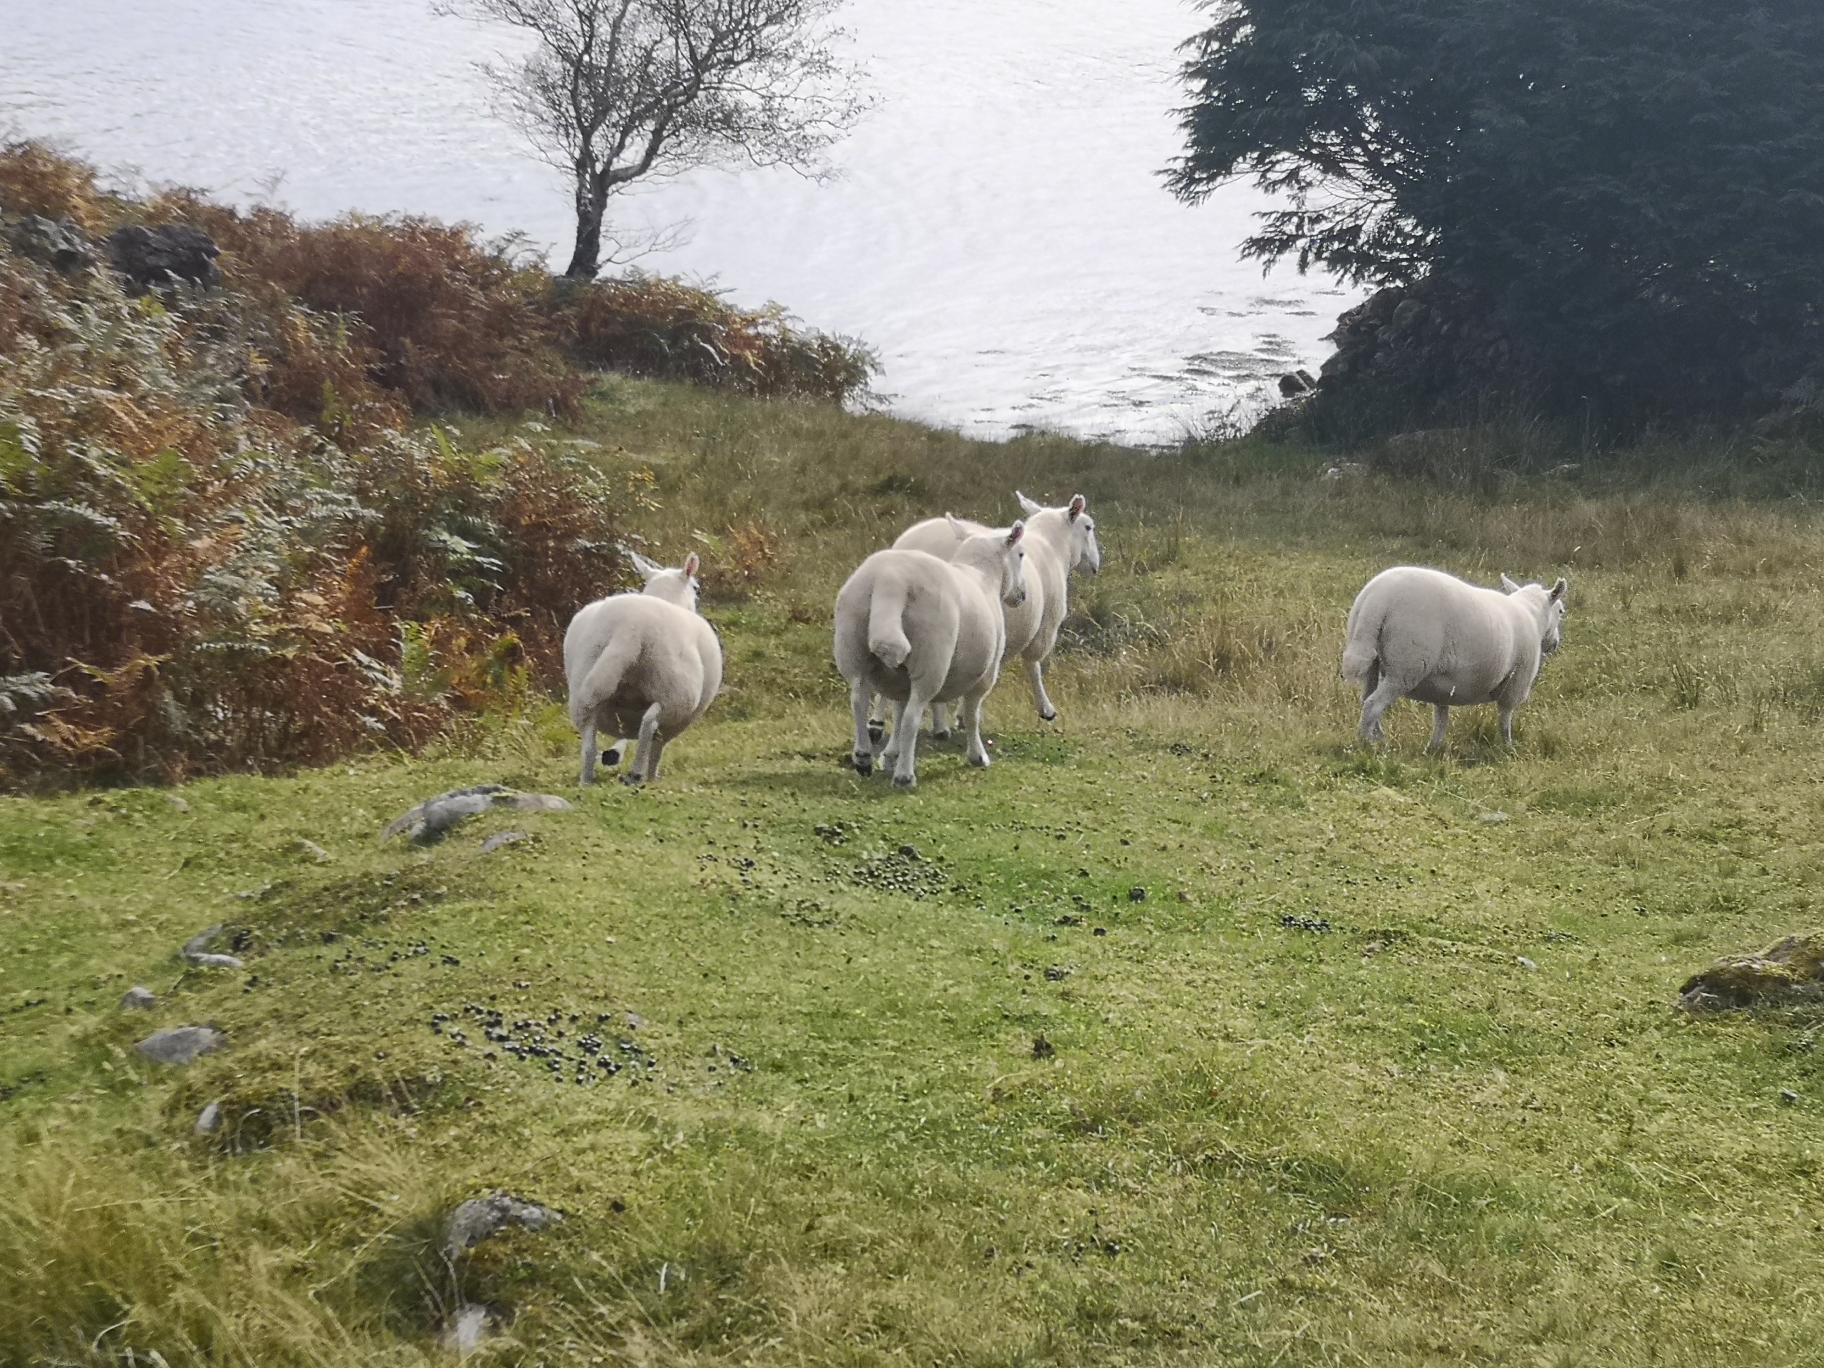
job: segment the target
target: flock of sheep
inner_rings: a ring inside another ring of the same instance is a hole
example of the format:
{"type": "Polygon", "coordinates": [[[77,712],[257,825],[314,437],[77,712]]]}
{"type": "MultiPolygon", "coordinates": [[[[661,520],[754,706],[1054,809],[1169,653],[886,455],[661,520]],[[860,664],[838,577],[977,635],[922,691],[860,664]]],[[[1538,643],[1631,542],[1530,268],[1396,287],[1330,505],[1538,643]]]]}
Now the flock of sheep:
{"type": "MultiPolygon", "coordinates": [[[[855,733],[852,763],[865,776],[879,760],[899,787],[914,787],[916,738],[927,707],[932,710],[934,736],[950,734],[949,708],[967,729],[967,757],[978,768],[991,764],[981,733],[982,707],[1007,664],[1021,660],[1041,719],[1057,718],[1042,677],[1067,611],[1069,574],[1100,570],[1101,552],[1083,495],[1060,507],[1044,507],[1016,492],[1026,517],[1003,529],[946,516],[919,522],[856,569],[836,597],[834,656],[849,687],[855,733]],[[890,737],[882,713],[889,702],[894,714],[890,737]]],[[[1402,696],[1433,705],[1436,716],[1429,750],[1442,749],[1452,706],[1497,705],[1504,739],[1511,746],[1513,712],[1527,700],[1545,658],[1561,645],[1568,587],[1562,577],[1549,589],[1503,577],[1501,590],[1478,587],[1441,571],[1401,565],[1377,574],[1357,596],[1348,618],[1342,676],[1362,691],[1361,738],[1378,744],[1385,711],[1402,696]]],[[[572,719],[582,734],[582,782],[594,782],[599,734],[616,738],[600,759],[611,768],[638,741],[626,783],[656,781],[664,745],[703,715],[721,687],[722,653],[716,633],[698,613],[697,554],[672,569],[630,552],[645,588],[592,602],[575,615],[566,634],[564,653],[572,719]]]]}

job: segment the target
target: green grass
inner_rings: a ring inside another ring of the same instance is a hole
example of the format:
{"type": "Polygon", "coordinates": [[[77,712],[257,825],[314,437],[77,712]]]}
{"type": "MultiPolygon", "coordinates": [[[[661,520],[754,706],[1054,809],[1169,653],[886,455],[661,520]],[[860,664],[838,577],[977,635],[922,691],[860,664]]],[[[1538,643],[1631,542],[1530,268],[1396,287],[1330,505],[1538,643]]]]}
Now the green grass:
{"type": "Polygon", "coordinates": [[[1159,458],[1041,438],[993,448],[881,419],[615,382],[597,391],[581,449],[619,473],[653,472],[645,529],[666,559],[759,523],[774,549],[757,583],[708,605],[729,650],[729,694],[671,750],[660,786],[588,791],[573,814],[480,818],[430,850],[374,844],[380,826],[427,793],[483,779],[572,793],[573,739],[558,712],[483,721],[426,757],[375,757],[289,778],[215,780],[182,789],[0,802],[0,1326],[0,1363],[334,1364],[439,1362],[439,1321],[462,1299],[512,1310],[499,1361],[554,1364],[1776,1364],[1814,1362],[1824,1309],[1818,1021],[1795,1014],[1692,1022],[1670,1006],[1692,968],[1817,923],[1823,524],[1805,500],[1721,497],[1702,468],[1451,484],[1320,483],[1321,454],[1245,446],[1159,458]],[[827,656],[828,602],[859,555],[933,510],[1008,517],[1014,486],[1047,500],[1088,493],[1107,551],[1054,671],[1061,723],[1038,724],[1018,680],[990,700],[996,767],[969,771],[956,745],[925,748],[911,795],[845,770],[847,711],[827,656]],[[1380,755],[1353,745],[1354,702],[1336,677],[1342,619],[1359,584],[1392,560],[1573,580],[1568,633],[1503,755],[1491,719],[1459,712],[1447,758],[1420,757],[1429,716],[1407,704],[1380,755]],[[491,1047],[471,1006],[599,1034],[623,1070],[583,1087],[491,1047]],[[494,1186],[564,1209],[561,1228],[492,1241],[454,1270],[435,1251],[450,1206],[494,1186]],[[153,1027],[198,1022],[225,1028],[232,1047],[178,1072],[140,1064],[130,1044],[153,1027]],[[244,934],[246,971],[183,971],[175,948],[217,920],[244,934]],[[113,1006],[138,981],[162,996],[149,1016],[113,1006]],[[483,857],[481,840],[510,827],[536,839],[483,857]],[[214,1138],[190,1134],[211,1099],[228,1117],[214,1138]],[[430,1029],[445,1012],[471,1045],[430,1029]]]}

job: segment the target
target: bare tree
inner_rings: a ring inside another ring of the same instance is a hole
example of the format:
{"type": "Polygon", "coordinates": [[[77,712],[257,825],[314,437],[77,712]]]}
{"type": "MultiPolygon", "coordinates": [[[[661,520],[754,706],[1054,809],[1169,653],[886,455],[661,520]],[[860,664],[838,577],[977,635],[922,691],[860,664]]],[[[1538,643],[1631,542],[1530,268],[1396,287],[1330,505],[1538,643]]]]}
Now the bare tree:
{"type": "Polygon", "coordinates": [[[641,178],[669,175],[696,166],[744,160],[760,165],[788,165],[809,173],[821,169],[821,154],[864,109],[855,74],[829,47],[835,33],[825,23],[842,0],[433,0],[436,12],[505,23],[533,35],[537,46],[522,61],[484,66],[506,108],[544,159],[573,179],[577,242],[565,276],[590,280],[602,266],[603,225],[610,196],[641,178]]]}

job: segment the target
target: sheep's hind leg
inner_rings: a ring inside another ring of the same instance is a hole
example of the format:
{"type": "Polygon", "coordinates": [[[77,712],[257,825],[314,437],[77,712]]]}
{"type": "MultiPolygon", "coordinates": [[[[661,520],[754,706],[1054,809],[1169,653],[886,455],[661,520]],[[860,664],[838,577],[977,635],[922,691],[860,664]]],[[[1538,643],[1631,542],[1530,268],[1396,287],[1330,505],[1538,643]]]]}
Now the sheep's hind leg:
{"type": "Polygon", "coordinates": [[[885,738],[885,722],[887,702],[884,696],[873,695],[870,700],[865,723],[865,732],[872,751],[878,752],[885,738]]]}
{"type": "Polygon", "coordinates": [[[1513,728],[1514,710],[1510,708],[1500,708],[1499,713],[1500,723],[1504,744],[1507,748],[1512,749],[1514,745],[1513,728]]]}
{"type": "Polygon", "coordinates": [[[988,768],[992,761],[980,734],[987,690],[966,698],[962,705],[962,715],[968,727],[967,757],[970,764],[979,768],[988,768]]]}
{"type": "Polygon", "coordinates": [[[851,685],[851,703],[855,734],[851,759],[854,769],[862,776],[871,775],[874,765],[876,748],[884,731],[884,722],[875,718],[872,714],[881,709],[885,700],[873,698],[865,682],[857,681],[851,685]]]}
{"type": "Polygon", "coordinates": [[[596,727],[591,723],[583,726],[581,740],[581,785],[592,785],[595,781],[596,759],[596,727]]]}
{"type": "Polygon", "coordinates": [[[1043,720],[1049,722],[1057,720],[1058,712],[1048,695],[1044,686],[1041,661],[1033,660],[1025,660],[1024,665],[1039,716],[1043,720]]]}
{"type": "Polygon", "coordinates": [[[612,746],[601,751],[601,763],[608,768],[614,768],[619,766],[624,758],[631,741],[627,738],[617,738],[612,746]]]}
{"type": "Polygon", "coordinates": [[[1378,744],[1384,740],[1382,721],[1385,714],[1404,692],[1397,683],[1382,676],[1372,690],[1365,690],[1362,709],[1361,738],[1368,745],[1378,744]]]}
{"type": "Polygon", "coordinates": [[[1434,729],[1426,753],[1435,753],[1444,750],[1446,732],[1449,721],[1449,707],[1445,705],[1434,705],[1434,729]]]}
{"type": "Polygon", "coordinates": [[[941,703],[931,705],[932,735],[934,740],[947,740],[952,733],[949,706],[941,703]]]}
{"type": "Polygon", "coordinates": [[[658,750],[662,745],[657,735],[661,704],[654,702],[648,707],[643,715],[638,737],[638,749],[634,764],[627,775],[623,776],[623,783],[635,787],[657,775],[658,750]]]}
{"type": "Polygon", "coordinates": [[[913,680],[911,697],[898,709],[893,739],[889,749],[893,757],[893,782],[896,787],[911,788],[916,785],[915,763],[919,720],[930,701],[931,691],[921,690],[918,681],[913,680]]]}

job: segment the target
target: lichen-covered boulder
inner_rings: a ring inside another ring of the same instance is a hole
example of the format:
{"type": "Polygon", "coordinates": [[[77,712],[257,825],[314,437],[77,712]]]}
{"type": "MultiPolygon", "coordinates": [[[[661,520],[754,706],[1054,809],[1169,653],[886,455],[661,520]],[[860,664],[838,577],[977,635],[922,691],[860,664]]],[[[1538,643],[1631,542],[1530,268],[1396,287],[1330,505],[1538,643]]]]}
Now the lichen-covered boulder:
{"type": "Polygon", "coordinates": [[[93,266],[94,259],[83,231],[69,218],[54,220],[29,214],[0,226],[0,236],[10,248],[22,256],[49,266],[62,273],[69,274],[93,266]]]}
{"type": "Polygon", "coordinates": [[[220,282],[220,273],[215,261],[221,252],[209,235],[194,227],[181,224],[167,224],[154,228],[132,225],[121,227],[102,244],[113,269],[124,278],[130,293],[141,294],[180,283],[210,288],[220,282]]]}
{"type": "Polygon", "coordinates": [[[563,1214],[550,1208],[494,1190],[482,1198],[466,1201],[457,1207],[449,1219],[444,1246],[446,1256],[453,1259],[477,1244],[510,1227],[518,1227],[538,1232],[564,1220],[563,1214]]]}
{"type": "Polygon", "coordinates": [[[1679,1006],[1690,1013],[1739,1010],[1757,1006],[1779,1006],[1812,999],[1824,999],[1824,935],[1793,935],[1783,939],[1754,955],[1726,957],[1691,977],[1680,989],[1679,1006]]]}
{"type": "Polygon", "coordinates": [[[215,1052],[226,1044],[226,1038],[221,1032],[210,1027],[182,1026],[158,1032],[136,1044],[136,1050],[144,1058],[155,1063],[177,1066],[187,1065],[202,1055],[215,1052]]]}

